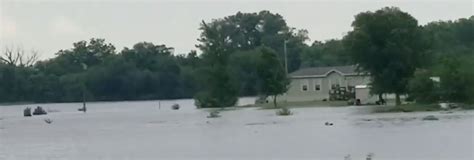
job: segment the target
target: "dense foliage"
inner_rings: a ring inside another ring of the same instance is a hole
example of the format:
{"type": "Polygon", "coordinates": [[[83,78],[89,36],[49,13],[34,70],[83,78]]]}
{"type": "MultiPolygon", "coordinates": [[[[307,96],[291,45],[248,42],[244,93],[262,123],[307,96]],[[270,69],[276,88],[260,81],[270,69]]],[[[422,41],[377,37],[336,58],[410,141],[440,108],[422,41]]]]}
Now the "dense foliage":
{"type": "Polygon", "coordinates": [[[201,33],[197,46],[201,52],[191,51],[186,54],[175,54],[172,47],[144,42],[140,42],[129,48],[118,50],[111,44],[102,39],[94,39],[74,43],[72,48],[58,51],[55,57],[34,63],[35,56],[29,56],[27,52],[19,52],[14,55],[11,49],[0,54],[0,102],[61,102],[82,101],[83,92],[89,101],[167,99],[195,97],[201,107],[222,107],[235,105],[238,96],[261,95],[266,96],[277,95],[286,91],[289,82],[286,78],[284,48],[286,43],[289,72],[305,67],[357,64],[374,76],[374,90],[378,93],[408,93],[419,102],[444,101],[474,101],[474,72],[471,68],[474,64],[474,21],[473,17],[450,21],[433,22],[423,26],[418,25],[416,19],[396,8],[385,8],[375,12],[366,12],[358,14],[353,24],[354,28],[343,40],[334,39],[323,42],[315,41],[310,45],[305,44],[308,39],[306,30],[299,30],[289,27],[281,15],[265,11],[254,13],[241,13],[202,23],[200,27],[201,33]],[[440,77],[440,83],[432,82],[430,77],[440,77]]]}
{"type": "Polygon", "coordinates": [[[463,18],[453,21],[447,21],[433,22],[423,26],[423,33],[425,40],[431,44],[429,50],[430,56],[425,59],[423,59],[425,62],[423,67],[425,71],[423,74],[415,74],[415,76],[410,83],[422,85],[424,87],[412,85],[409,95],[414,97],[417,102],[434,102],[438,101],[459,102],[467,102],[474,103],[474,71],[471,66],[474,66],[474,35],[474,15],[469,18],[463,18]],[[427,84],[429,77],[438,77],[441,82],[434,82],[434,92],[428,92],[431,84],[427,84]],[[428,93],[422,95],[423,91],[428,93]]]}
{"type": "Polygon", "coordinates": [[[401,11],[397,8],[393,7],[391,8],[387,7],[373,12],[364,12],[356,15],[354,22],[352,23],[353,29],[344,39],[344,44],[351,53],[351,57],[359,66],[362,70],[370,73],[372,80],[371,86],[381,93],[392,93],[396,94],[397,104],[400,104],[400,95],[407,92],[407,86],[409,79],[413,76],[415,69],[421,66],[421,61],[425,52],[426,46],[423,40],[421,29],[418,25],[417,20],[407,13],[401,11]]]}
{"type": "Polygon", "coordinates": [[[288,86],[290,82],[287,76],[283,67],[276,56],[276,54],[271,49],[263,47],[258,50],[259,51],[258,56],[259,54],[258,61],[256,65],[258,79],[259,79],[258,83],[260,94],[264,96],[264,97],[268,96],[272,96],[273,98],[274,107],[277,107],[277,96],[283,94],[288,90],[288,86]]]}
{"type": "Polygon", "coordinates": [[[110,44],[106,44],[103,39],[92,39],[88,42],[82,41],[75,43],[73,49],[62,50],[57,53],[57,57],[44,61],[37,62],[36,65],[30,67],[16,66],[3,64],[0,68],[2,83],[1,87],[2,95],[0,100],[6,102],[15,101],[55,102],[78,101],[82,100],[82,93],[85,85],[87,99],[97,101],[120,100],[153,99],[167,99],[174,98],[191,97],[195,89],[193,80],[189,74],[189,69],[199,61],[190,54],[186,57],[172,55],[171,48],[161,45],[156,45],[144,42],[135,44],[132,49],[126,48],[116,54],[115,47],[110,44]]]}

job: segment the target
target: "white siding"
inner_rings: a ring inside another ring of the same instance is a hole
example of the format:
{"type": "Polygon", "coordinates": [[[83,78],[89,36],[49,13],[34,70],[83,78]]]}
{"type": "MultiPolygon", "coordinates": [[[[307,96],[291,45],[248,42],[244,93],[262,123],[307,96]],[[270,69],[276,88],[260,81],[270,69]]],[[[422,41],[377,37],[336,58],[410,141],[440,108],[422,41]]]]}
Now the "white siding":
{"type": "Polygon", "coordinates": [[[348,76],[341,75],[339,72],[332,72],[327,75],[328,76],[322,77],[298,78],[291,79],[290,87],[287,93],[278,100],[286,101],[316,101],[330,98],[329,97],[329,91],[332,84],[338,84],[346,87],[350,85],[351,86],[367,84],[369,83],[369,77],[356,75],[348,76]],[[315,86],[318,84],[321,86],[319,91],[315,90],[315,86]],[[303,85],[307,85],[307,91],[303,91],[302,88],[303,85]]]}

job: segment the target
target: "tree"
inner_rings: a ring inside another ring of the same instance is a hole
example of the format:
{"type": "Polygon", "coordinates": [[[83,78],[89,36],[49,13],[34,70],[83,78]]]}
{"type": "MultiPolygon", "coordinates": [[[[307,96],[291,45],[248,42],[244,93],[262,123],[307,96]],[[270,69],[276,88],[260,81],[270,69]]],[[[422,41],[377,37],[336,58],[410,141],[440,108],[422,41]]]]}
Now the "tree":
{"type": "Polygon", "coordinates": [[[217,29],[215,23],[209,26],[203,21],[202,27],[203,31],[202,35],[210,40],[205,44],[205,48],[203,48],[203,59],[205,66],[201,68],[198,72],[200,76],[199,83],[202,87],[202,89],[195,97],[195,105],[202,108],[223,107],[227,107],[235,105],[237,101],[238,92],[238,88],[236,84],[236,80],[232,71],[228,65],[228,60],[230,52],[225,46],[228,45],[226,37],[218,33],[221,29],[217,29]]]}
{"type": "Polygon", "coordinates": [[[439,84],[431,79],[432,75],[429,71],[425,70],[417,70],[415,73],[414,77],[409,81],[408,89],[409,93],[409,96],[414,98],[415,99],[417,103],[433,103],[438,101],[440,97],[439,90],[439,84]]]}
{"type": "Polygon", "coordinates": [[[5,47],[5,49],[2,56],[1,54],[0,57],[0,62],[7,64],[7,65],[25,67],[29,67],[36,63],[36,61],[38,61],[39,56],[37,51],[33,50],[31,52],[27,53],[23,48],[19,47],[18,46],[15,50],[13,47],[5,47]]]}
{"type": "Polygon", "coordinates": [[[453,102],[473,102],[474,95],[472,94],[474,90],[474,70],[472,70],[473,61],[474,55],[460,56],[462,57],[448,56],[443,58],[442,62],[436,68],[437,73],[440,77],[441,81],[441,95],[443,100],[453,102]]]}
{"type": "Polygon", "coordinates": [[[62,75],[84,72],[84,65],[90,68],[91,67],[102,64],[108,57],[116,55],[115,52],[115,47],[111,44],[106,44],[104,39],[100,39],[92,38],[89,42],[85,41],[80,41],[73,44],[73,48],[65,50],[61,50],[56,53],[57,57],[53,59],[48,60],[44,61],[38,63],[36,67],[45,72],[49,74],[62,75]]]}
{"type": "Polygon", "coordinates": [[[228,16],[220,19],[216,19],[209,23],[205,23],[203,22],[200,28],[203,32],[198,40],[202,43],[197,45],[204,53],[209,51],[212,45],[213,45],[218,41],[222,41],[220,44],[223,52],[230,53],[234,53],[238,51],[249,51],[261,46],[265,46],[275,50],[281,62],[284,63],[284,51],[283,47],[286,40],[287,41],[288,59],[288,68],[290,72],[299,68],[301,62],[300,53],[306,45],[304,42],[308,40],[307,31],[305,30],[298,30],[288,27],[285,20],[281,15],[272,13],[268,11],[261,11],[257,13],[243,13],[239,12],[234,15],[228,16]],[[211,32],[205,30],[211,30],[213,35],[208,34],[211,32]]]}
{"type": "Polygon", "coordinates": [[[302,67],[313,67],[328,66],[332,66],[347,65],[352,64],[348,53],[345,49],[343,45],[341,40],[332,39],[324,42],[316,41],[310,46],[304,49],[301,55],[302,67]]]}
{"type": "Polygon", "coordinates": [[[260,58],[261,53],[259,48],[253,50],[236,52],[230,56],[229,67],[234,68],[231,70],[235,71],[237,79],[238,79],[239,91],[240,95],[247,96],[256,96],[258,93],[258,87],[257,83],[258,79],[257,70],[257,65],[260,58]]]}
{"type": "Polygon", "coordinates": [[[423,57],[426,46],[421,36],[421,29],[418,25],[417,20],[407,13],[402,11],[395,7],[386,7],[374,12],[365,12],[358,14],[352,24],[353,30],[344,37],[344,44],[350,52],[351,57],[363,71],[370,73],[372,80],[372,85],[376,87],[378,91],[385,93],[394,93],[396,96],[396,104],[401,105],[400,95],[406,92],[409,79],[413,76],[415,69],[421,65],[421,61],[423,57]]]}
{"type": "Polygon", "coordinates": [[[423,26],[423,37],[427,42],[431,43],[429,50],[429,57],[424,58],[425,64],[424,68],[428,70],[432,71],[433,75],[440,77],[440,82],[439,91],[436,91],[443,101],[456,102],[473,102],[474,80],[474,72],[472,69],[474,54],[474,39],[472,35],[474,32],[474,16],[467,18],[463,18],[452,21],[440,21],[428,23],[427,25],[423,26]]]}
{"type": "Polygon", "coordinates": [[[275,109],[277,106],[277,96],[283,94],[288,90],[289,80],[282,65],[278,59],[275,52],[268,48],[263,47],[258,49],[260,53],[258,62],[257,67],[259,90],[260,94],[262,94],[266,97],[269,96],[273,96],[273,102],[275,109]]]}

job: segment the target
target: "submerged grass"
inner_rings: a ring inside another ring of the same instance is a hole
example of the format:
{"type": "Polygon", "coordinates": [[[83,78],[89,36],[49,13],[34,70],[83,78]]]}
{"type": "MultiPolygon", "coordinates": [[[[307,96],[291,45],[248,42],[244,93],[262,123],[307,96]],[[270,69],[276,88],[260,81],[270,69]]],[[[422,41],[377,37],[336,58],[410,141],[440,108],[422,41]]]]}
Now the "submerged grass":
{"type": "Polygon", "coordinates": [[[401,112],[411,112],[430,111],[437,111],[442,110],[438,104],[418,104],[414,103],[412,104],[405,104],[398,106],[397,106],[377,107],[374,111],[374,112],[379,113],[401,112]]]}
{"type": "MultiPolygon", "coordinates": [[[[375,108],[374,112],[378,113],[382,113],[401,112],[420,112],[437,111],[448,110],[446,109],[441,108],[439,104],[424,104],[412,103],[410,104],[404,104],[399,106],[395,106],[379,107],[375,108]]],[[[458,110],[459,109],[468,109],[466,110],[474,109],[474,105],[470,104],[459,104],[458,110]]]]}
{"type": "Polygon", "coordinates": [[[260,107],[260,109],[272,109],[289,108],[295,108],[314,107],[341,107],[348,106],[346,101],[304,101],[300,102],[280,102],[278,103],[276,108],[274,106],[272,103],[259,104],[243,106],[244,107],[260,107]]]}
{"type": "Polygon", "coordinates": [[[234,106],[235,107],[231,107],[217,108],[201,108],[199,109],[204,110],[210,112],[218,111],[218,112],[233,111],[237,110],[242,109],[242,107],[234,106]]]}

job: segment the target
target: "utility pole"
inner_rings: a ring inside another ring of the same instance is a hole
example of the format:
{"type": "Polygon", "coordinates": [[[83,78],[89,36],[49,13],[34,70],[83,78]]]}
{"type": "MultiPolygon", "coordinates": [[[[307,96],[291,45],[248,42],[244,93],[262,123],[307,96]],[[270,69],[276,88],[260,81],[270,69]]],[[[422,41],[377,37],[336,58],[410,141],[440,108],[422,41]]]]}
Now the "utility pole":
{"type": "Polygon", "coordinates": [[[85,85],[83,81],[82,94],[83,104],[83,108],[82,109],[84,113],[85,113],[87,109],[86,108],[86,100],[85,85]]]}
{"type": "MultiPolygon", "coordinates": [[[[82,111],[85,113],[87,111],[86,104],[86,92],[85,77],[82,81],[82,92],[83,106],[82,111]]],[[[88,66],[84,63],[82,63],[82,68],[83,66],[84,71],[87,71],[88,66]]]]}
{"type": "Polygon", "coordinates": [[[284,41],[284,56],[285,70],[286,75],[288,75],[288,67],[287,52],[287,42],[289,41],[285,40],[284,41]]]}

